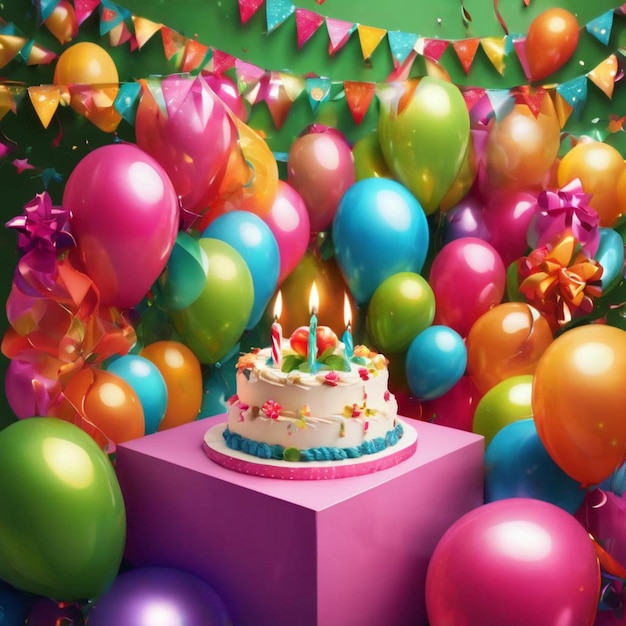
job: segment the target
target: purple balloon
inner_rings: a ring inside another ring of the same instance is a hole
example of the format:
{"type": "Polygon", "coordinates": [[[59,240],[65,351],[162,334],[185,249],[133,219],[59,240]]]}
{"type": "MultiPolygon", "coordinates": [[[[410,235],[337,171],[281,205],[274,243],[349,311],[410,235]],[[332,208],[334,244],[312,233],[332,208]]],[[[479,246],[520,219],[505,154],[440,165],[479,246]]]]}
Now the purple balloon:
{"type": "Polygon", "coordinates": [[[426,607],[431,626],[468,625],[492,626],[505,624],[513,626],[592,626],[596,612],[600,588],[600,572],[595,549],[584,527],[570,514],[554,504],[530,498],[510,498],[483,505],[464,515],[447,530],[439,541],[431,558],[426,577],[426,607]]]}
{"type": "Polygon", "coordinates": [[[482,202],[473,196],[469,195],[464,198],[456,205],[444,214],[444,232],[443,243],[444,245],[456,239],[464,237],[476,237],[482,239],[487,240],[489,232],[485,224],[485,216],[482,202]]]}
{"type": "Polygon", "coordinates": [[[178,569],[163,567],[145,567],[130,570],[118,576],[109,590],[95,603],[87,622],[88,626],[153,626],[157,615],[159,624],[176,624],[176,626],[231,626],[232,622],[226,607],[221,599],[209,584],[194,575],[178,569]]]}

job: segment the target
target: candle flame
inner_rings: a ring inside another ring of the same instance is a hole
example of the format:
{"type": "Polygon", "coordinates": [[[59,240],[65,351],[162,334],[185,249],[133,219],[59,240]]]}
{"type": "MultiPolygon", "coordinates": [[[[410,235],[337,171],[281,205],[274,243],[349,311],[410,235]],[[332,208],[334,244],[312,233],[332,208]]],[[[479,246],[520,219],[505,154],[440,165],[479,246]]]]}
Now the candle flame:
{"type": "Polygon", "coordinates": [[[314,280],[311,287],[309,299],[309,309],[311,313],[317,313],[319,306],[319,296],[315,281],[314,280]]]}
{"type": "Polygon", "coordinates": [[[351,308],[349,299],[346,293],[344,291],[344,323],[346,327],[351,326],[351,308]]]}
{"type": "Polygon", "coordinates": [[[276,297],[274,307],[274,319],[277,320],[279,319],[282,313],[282,292],[279,290],[276,297]]]}

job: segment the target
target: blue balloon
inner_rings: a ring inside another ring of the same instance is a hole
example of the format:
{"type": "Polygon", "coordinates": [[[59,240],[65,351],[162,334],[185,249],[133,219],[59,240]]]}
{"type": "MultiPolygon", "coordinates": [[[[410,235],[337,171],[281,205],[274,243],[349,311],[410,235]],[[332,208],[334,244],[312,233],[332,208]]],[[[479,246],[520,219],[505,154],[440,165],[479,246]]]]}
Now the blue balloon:
{"type": "Polygon", "coordinates": [[[280,257],[279,248],[274,235],[268,225],[258,216],[247,211],[238,210],[224,213],[209,224],[202,234],[202,238],[211,238],[220,240],[232,246],[242,257],[249,268],[253,283],[254,294],[252,311],[245,328],[249,330],[255,327],[259,322],[269,301],[273,295],[277,285],[280,269],[280,257]]]}
{"type": "Polygon", "coordinates": [[[149,360],[141,356],[133,354],[127,354],[116,359],[107,364],[106,369],[126,381],[136,393],[141,403],[144,412],[145,430],[146,435],[156,432],[165,414],[167,407],[168,396],[166,383],[159,369],[149,360]]]}
{"type": "Polygon", "coordinates": [[[7,583],[0,581],[0,626],[23,626],[28,615],[32,602],[31,597],[24,593],[14,588],[7,583]]]}
{"type": "Polygon", "coordinates": [[[572,514],[576,512],[582,503],[586,492],[579,483],[562,471],[552,459],[538,436],[534,419],[530,418],[509,423],[496,434],[488,446],[485,455],[485,502],[491,502],[503,499],[518,497],[529,497],[548,502],[560,507],[572,514]]]}
{"type": "Polygon", "coordinates": [[[410,343],[405,359],[405,371],[408,384],[412,395],[421,400],[431,400],[441,397],[459,381],[465,372],[467,363],[467,350],[462,337],[455,331],[447,326],[435,325],[427,328],[419,333],[410,343]]]}
{"type": "Polygon", "coordinates": [[[399,272],[409,272],[420,273],[426,260],[430,237],[426,215],[419,202],[406,187],[396,181],[384,178],[366,178],[357,182],[348,189],[340,201],[332,226],[332,239],[336,259],[352,294],[358,305],[369,301],[377,287],[388,277],[399,272]]]}
{"type": "Polygon", "coordinates": [[[619,281],[622,277],[624,264],[624,241],[618,232],[612,229],[600,227],[599,230],[599,241],[598,248],[594,257],[603,268],[603,273],[601,279],[601,285],[603,294],[608,293],[619,281]]]}

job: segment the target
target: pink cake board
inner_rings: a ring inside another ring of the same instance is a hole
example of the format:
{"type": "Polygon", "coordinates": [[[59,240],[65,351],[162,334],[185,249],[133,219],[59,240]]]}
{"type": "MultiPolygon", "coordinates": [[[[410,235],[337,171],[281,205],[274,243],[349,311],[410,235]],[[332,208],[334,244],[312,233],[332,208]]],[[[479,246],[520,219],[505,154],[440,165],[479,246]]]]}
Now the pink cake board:
{"type": "Polygon", "coordinates": [[[333,480],[279,480],[236,472],[210,460],[203,449],[204,436],[213,426],[226,422],[222,414],[122,444],[118,447],[116,469],[125,500],[127,516],[126,558],[136,566],[158,565],[179,568],[199,576],[211,584],[229,608],[235,626],[426,626],[424,588],[428,561],[439,539],[454,521],[483,502],[483,438],[478,435],[422,422],[413,422],[420,438],[415,453],[400,463],[374,473],[333,480]]]}

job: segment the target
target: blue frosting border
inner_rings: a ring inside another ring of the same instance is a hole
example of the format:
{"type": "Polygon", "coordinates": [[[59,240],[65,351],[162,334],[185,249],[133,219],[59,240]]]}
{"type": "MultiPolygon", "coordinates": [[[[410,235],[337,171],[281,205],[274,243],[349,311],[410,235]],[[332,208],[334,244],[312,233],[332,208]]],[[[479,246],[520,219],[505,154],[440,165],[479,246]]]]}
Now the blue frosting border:
{"type": "Polygon", "coordinates": [[[345,448],[335,447],[319,447],[300,450],[296,448],[286,448],[280,445],[271,445],[246,438],[238,434],[230,432],[228,428],[224,429],[223,436],[227,445],[230,449],[243,452],[262,459],[297,462],[337,461],[357,458],[371,454],[375,454],[397,444],[404,434],[402,425],[399,421],[395,427],[386,433],[385,437],[378,437],[364,442],[358,446],[345,448]]]}

